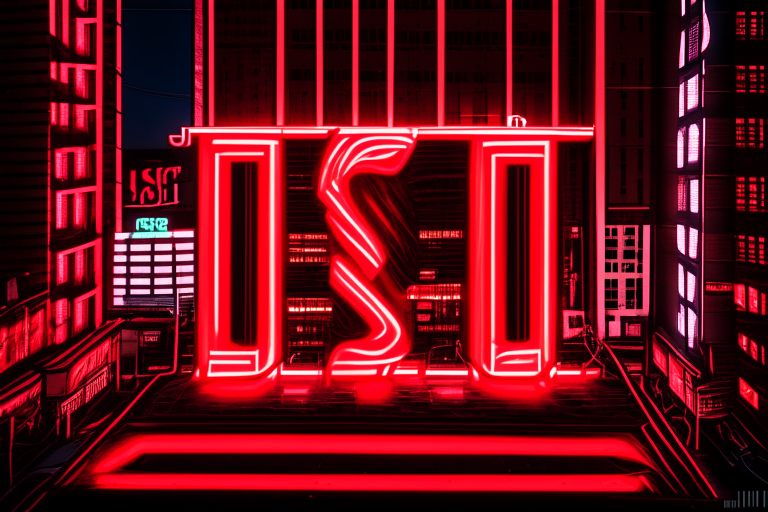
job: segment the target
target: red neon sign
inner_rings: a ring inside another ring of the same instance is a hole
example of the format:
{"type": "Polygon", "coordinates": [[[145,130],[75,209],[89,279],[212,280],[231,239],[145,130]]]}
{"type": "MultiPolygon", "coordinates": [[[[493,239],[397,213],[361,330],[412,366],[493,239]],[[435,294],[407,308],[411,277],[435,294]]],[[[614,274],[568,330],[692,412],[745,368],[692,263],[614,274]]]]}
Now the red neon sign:
{"type": "Polygon", "coordinates": [[[478,373],[497,378],[533,378],[550,375],[555,355],[557,300],[557,186],[556,145],[558,141],[590,141],[593,135],[593,128],[476,128],[434,127],[414,129],[358,128],[184,128],[181,135],[168,138],[175,147],[191,146],[193,138],[199,149],[198,173],[200,246],[198,366],[202,377],[244,377],[273,374],[281,362],[284,306],[283,271],[285,172],[279,158],[286,138],[330,139],[321,168],[317,194],[328,209],[326,220],[344,253],[331,258],[331,287],[367,321],[372,333],[334,348],[326,375],[392,376],[410,348],[400,315],[372,282],[386,263],[386,253],[375,234],[375,227],[365,223],[348,185],[350,178],[361,173],[396,175],[405,164],[418,140],[455,140],[470,143],[469,190],[468,269],[466,291],[469,307],[467,341],[471,361],[478,373]],[[231,311],[232,278],[228,268],[232,255],[232,163],[255,164],[258,213],[258,251],[255,271],[260,285],[256,291],[257,335],[248,346],[233,342],[231,311]],[[505,284],[513,271],[520,282],[526,280],[525,292],[511,299],[505,284]],[[514,210],[517,226],[510,226],[506,220],[512,208],[517,208],[524,196],[524,210],[514,210]],[[517,324],[513,326],[507,315],[508,307],[517,307],[517,324]],[[510,254],[525,265],[513,268],[506,263],[510,254]]]}

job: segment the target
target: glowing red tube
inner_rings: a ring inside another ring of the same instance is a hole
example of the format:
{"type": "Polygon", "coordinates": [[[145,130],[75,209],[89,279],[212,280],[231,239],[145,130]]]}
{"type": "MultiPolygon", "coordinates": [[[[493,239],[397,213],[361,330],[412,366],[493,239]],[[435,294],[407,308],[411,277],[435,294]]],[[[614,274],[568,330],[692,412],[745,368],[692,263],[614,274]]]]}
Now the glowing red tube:
{"type": "Polygon", "coordinates": [[[633,462],[654,469],[654,465],[642,448],[632,437],[619,435],[605,436],[493,436],[429,435],[347,435],[325,434],[138,434],[127,438],[119,443],[95,463],[91,473],[110,473],[123,468],[143,455],[152,454],[357,454],[384,455],[473,455],[552,456],[575,457],[611,457],[633,462]]]}
{"type": "Polygon", "coordinates": [[[636,493],[651,489],[645,477],[629,475],[473,475],[461,474],[439,475],[372,475],[338,474],[320,475],[308,474],[109,474],[96,476],[92,482],[95,487],[105,489],[180,490],[245,490],[300,491],[366,491],[393,492],[400,491],[429,492],[509,492],[636,493]]]}

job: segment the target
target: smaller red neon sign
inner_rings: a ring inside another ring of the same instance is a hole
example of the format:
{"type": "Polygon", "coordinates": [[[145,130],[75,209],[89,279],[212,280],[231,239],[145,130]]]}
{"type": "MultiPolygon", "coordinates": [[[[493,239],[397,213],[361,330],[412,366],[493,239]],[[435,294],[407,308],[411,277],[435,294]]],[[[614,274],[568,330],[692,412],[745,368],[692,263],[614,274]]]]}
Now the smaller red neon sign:
{"type": "Polygon", "coordinates": [[[125,207],[152,207],[179,204],[179,186],[176,180],[181,172],[181,166],[175,167],[159,167],[154,170],[150,168],[144,169],[140,174],[135,170],[130,170],[130,180],[131,204],[126,204],[125,207]]]}

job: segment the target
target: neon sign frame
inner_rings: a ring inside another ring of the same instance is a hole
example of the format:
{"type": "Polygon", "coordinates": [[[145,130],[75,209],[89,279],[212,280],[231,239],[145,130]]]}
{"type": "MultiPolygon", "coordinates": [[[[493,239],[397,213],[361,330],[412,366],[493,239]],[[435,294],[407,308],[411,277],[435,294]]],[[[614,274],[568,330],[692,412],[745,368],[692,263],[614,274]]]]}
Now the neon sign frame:
{"type": "MultiPolygon", "coordinates": [[[[411,136],[420,140],[451,140],[468,142],[471,148],[469,190],[469,246],[480,248],[468,254],[469,352],[475,372],[488,377],[504,379],[537,378],[551,375],[555,357],[557,294],[557,175],[557,142],[590,142],[595,135],[592,127],[506,127],[342,128],[328,127],[262,128],[184,127],[181,134],[168,136],[173,147],[189,147],[194,141],[198,149],[198,180],[200,253],[199,268],[197,368],[201,377],[240,377],[275,376],[281,361],[284,310],[283,257],[285,173],[280,158],[283,141],[289,139],[328,139],[339,134],[385,143],[395,137],[411,136]],[[259,215],[258,242],[269,248],[257,264],[259,277],[270,285],[259,290],[258,339],[256,347],[243,347],[232,342],[230,334],[230,284],[225,272],[220,272],[220,262],[229,261],[231,234],[228,227],[230,212],[220,204],[228,204],[232,162],[255,162],[259,170],[259,215]],[[493,283],[505,270],[501,264],[506,254],[505,234],[497,220],[506,198],[499,185],[502,174],[500,167],[507,165],[530,165],[532,195],[530,257],[531,282],[540,281],[544,286],[531,289],[530,336],[528,340],[512,341],[506,339],[504,318],[493,313],[505,307],[504,291],[493,283]]],[[[368,278],[376,274],[381,265],[369,265],[361,268],[368,278]]],[[[347,252],[354,255],[356,250],[353,237],[346,244],[347,252]]],[[[387,372],[366,372],[356,371],[355,376],[383,375],[387,372]]],[[[395,360],[391,374],[398,373],[395,360]]]]}

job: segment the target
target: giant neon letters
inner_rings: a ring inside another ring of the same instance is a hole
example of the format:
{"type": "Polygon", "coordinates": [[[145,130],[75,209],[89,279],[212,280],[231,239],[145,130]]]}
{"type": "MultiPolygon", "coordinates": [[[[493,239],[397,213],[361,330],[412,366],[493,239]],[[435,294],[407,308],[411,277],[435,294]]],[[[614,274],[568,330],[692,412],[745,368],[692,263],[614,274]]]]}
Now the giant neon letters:
{"type": "Polygon", "coordinates": [[[358,128],[198,128],[183,128],[181,135],[168,138],[175,147],[197,145],[199,158],[199,270],[197,364],[202,377],[244,377],[273,375],[281,361],[285,304],[283,284],[284,208],[284,170],[280,158],[283,141],[294,137],[329,140],[320,172],[318,195],[327,208],[328,225],[346,254],[336,254],[332,260],[331,285],[343,299],[349,302],[371,326],[371,335],[337,346],[329,361],[331,375],[391,376],[410,347],[400,319],[403,313],[392,309],[375,287],[374,279],[384,266],[387,257],[375,234],[376,227],[365,224],[349,191],[349,178],[358,173],[396,174],[406,163],[417,140],[454,140],[472,145],[468,184],[469,210],[467,285],[468,323],[465,337],[474,371],[489,377],[504,379],[533,378],[549,375],[555,360],[557,304],[557,141],[591,141],[593,128],[483,128],[430,127],[415,129],[358,128]],[[257,316],[254,344],[247,346],[233,342],[231,312],[231,274],[228,268],[232,252],[231,211],[232,163],[254,163],[258,193],[258,260],[255,269],[260,286],[254,291],[257,316]],[[514,300],[526,302],[517,319],[526,324],[525,329],[513,328],[508,317],[508,274],[514,271],[519,279],[527,279],[528,288],[514,300]],[[528,198],[517,230],[510,230],[508,215],[519,203],[508,196],[517,190],[528,198]],[[528,250],[512,250],[520,242],[508,243],[508,238],[525,230],[528,250]],[[513,253],[528,266],[508,270],[508,260],[513,253]],[[523,183],[521,190],[509,185],[512,178],[523,183]]]}

